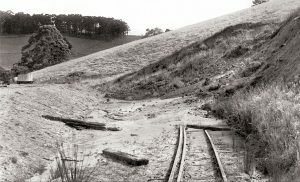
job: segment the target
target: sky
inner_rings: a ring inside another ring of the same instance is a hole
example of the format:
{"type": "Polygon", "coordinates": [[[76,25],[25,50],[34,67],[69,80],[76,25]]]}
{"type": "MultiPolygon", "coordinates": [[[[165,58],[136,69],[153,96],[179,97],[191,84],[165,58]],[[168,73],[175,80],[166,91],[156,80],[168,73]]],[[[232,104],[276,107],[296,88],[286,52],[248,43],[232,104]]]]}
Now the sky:
{"type": "Polygon", "coordinates": [[[196,23],[243,9],[251,7],[252,0],[0,0],[0,10],[5,11],[10,10],[14,12],[22,12],[32,14],[81,14],[87,16],[97,16],[112,17],[116,19],[121,19],[129,24],[130,30],[129,34],[134,35],[140,35],[145,34],[145,30],[148,28],[153,28],[158,27],[164,30],[167,28],[172,30],[196,23]]]}

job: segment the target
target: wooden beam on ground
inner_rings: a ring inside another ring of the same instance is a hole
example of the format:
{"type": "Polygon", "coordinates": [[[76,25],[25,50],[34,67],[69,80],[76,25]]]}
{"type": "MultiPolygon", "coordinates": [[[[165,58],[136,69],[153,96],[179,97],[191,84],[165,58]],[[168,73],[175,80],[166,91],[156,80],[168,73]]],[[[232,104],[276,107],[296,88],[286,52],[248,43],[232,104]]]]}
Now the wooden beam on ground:
{"type": "Polygon", "coordinates": [[[65,124],[78,130],[86,129],[103,130],[107,130],[104,123],[88,122],[83,121],[81,120],[65,118],[51,116],[49,115],[42,115],[42,117],[49,120],[58,121],[65,123],[65,124]]]}
{"type": "Polygon", "coordinates": [[[230,127],[226,126],[210,125],[202,125],[188,124],[187,126],[188,128],[201,129],[205,130],[218,131],[230,131],[231,129],[230,127]]]}
{"type": "Polygon", "coordinates": [[[143,158],[130,154],[120,151],[109,148],[103,150],[103,154],[112,158],[119,161],[127,163],[127,164],[137,166],[146,165],[150,162],[148,161],[150,160],[143,158]]]}

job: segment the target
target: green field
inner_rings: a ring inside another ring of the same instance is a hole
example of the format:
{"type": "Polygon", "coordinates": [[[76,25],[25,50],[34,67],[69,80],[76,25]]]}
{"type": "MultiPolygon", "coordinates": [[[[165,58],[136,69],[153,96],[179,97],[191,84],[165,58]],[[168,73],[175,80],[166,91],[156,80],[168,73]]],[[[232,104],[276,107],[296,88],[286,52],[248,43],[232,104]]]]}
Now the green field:
{"type": "MultiPolygon", "coordinates": [[[[124,38],[115,39],[115,40],[109,42],[98,40],[85,39],[81,38],[70,37],[66,36],[68,40],[69,40],[73,47],[71,53],[72,53],[71,58],[72,59],[80,57],[96,52],[116,46],[130,42],[142,38],[139,36],[127,36],[124,38]]],[[[6,69],[10,69],[14,63],[20,61],[21,57],[21,49],[27,42],[30,36],[31,35],[8,35],[6,36],[0,36],[0,67],[2,67],[6,69]]]]}

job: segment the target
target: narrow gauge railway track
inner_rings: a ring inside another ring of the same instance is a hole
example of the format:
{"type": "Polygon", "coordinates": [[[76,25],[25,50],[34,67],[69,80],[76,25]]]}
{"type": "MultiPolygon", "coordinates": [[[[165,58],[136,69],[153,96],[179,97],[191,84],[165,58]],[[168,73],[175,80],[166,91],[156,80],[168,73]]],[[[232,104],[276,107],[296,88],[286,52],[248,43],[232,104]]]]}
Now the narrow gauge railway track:
{"type": "Polygon", "coordinates": [[[222,164],[220,157],[218,153],[219,148],[215,146],[214,141],[215,141],[207,130],[186,128],[185,126],[180,126],[178,130],[179,134],[178,138],[176,154],[173,162],[170,174],[167,181],[171,182],[225,182],[230,181],[226,175],[225,170],[222,164]]]}

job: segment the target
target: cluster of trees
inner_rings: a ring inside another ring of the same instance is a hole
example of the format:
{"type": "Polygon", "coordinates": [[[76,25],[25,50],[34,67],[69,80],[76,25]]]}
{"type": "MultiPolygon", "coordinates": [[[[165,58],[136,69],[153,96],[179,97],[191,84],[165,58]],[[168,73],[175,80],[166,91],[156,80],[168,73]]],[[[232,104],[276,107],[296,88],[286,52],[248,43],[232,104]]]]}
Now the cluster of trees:
{"type": "Polygon", "coordinates": [[[70,35],[71,36],[98,38],[109,39],[119,37],[128,34],[129,28],[126,22],[117,19],[111,18],[91,16],[83,16],[79,14],[62,15],[46,14],[35,14],[31,15],[23,13],[18,13],[14,14],[13,12],[9,11],[6,12],[0,11],[0,32],[4,34],[28,34],[36,32],[40,26],[45,25],[55,25],[56,27],[61,33],[70,35]]]}
{"type": "MultiPolygon", "coordinates": [[[[160,28],[157,27],[152,29],[147,28],[146,31],[145,36],[144,34],[144,38],[154,36],[159,34],[164,33],[164,31],[160,28]]],[[[165,32],[168,32],[172,30],[169,29],[166,29],[165,32]]]]}
{"type": "Polygon", "coordinates": [[[4,32],[3,31],[3,27],[2,29],[4,23],[6,20],[12,13],[11,11],[5,11],[7,12],[4,11],[0,11],[0,33],[4,32]]]}
{"type": "Polygon", "coordinates": [[[19,75],[17,74],[27,73],[32,71],[37,70],[56,64],[60,63],[68,59],[72,47],[70,43],[64,38],[57,28],[53,25],[44,25],[39,28],[36,34],[34,34],[30,37],[27,45],[22,48],[22,56],[21,61],[15,64],[11,70],[13,75],[19,75]]]}
{"type": "Polygon", "coordinates": [[[253,5],[254,6],[270,1],[268,0],[254,0],[252,1],[253,5]]]}

